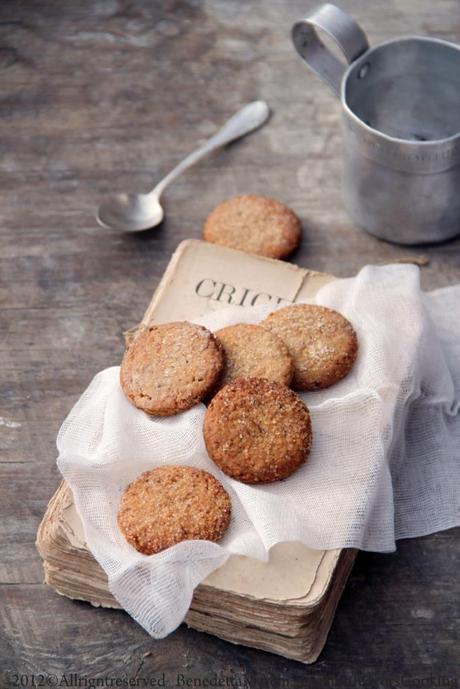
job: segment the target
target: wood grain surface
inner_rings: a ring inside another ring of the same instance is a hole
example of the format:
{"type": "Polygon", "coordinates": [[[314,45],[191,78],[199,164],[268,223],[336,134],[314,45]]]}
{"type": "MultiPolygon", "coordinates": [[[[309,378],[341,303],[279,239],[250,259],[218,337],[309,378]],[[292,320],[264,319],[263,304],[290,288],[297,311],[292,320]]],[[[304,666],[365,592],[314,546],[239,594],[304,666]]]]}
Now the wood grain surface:
{"type": "MultiPolygon", "coordinates": [[[[34,547],[36,527],[59,480],[55,464],[55,437],[62,420],[97,370],[119,362],[123,347],[122,331],[138,322],[174,249],[182,238],[199,237],[204,217],[221,200],[236,193],[259,192],[280,197],[300,215],[305,230],[302,246],[292,259],[304,266],[347,277],[366,264],[423,255],[431,260],[421,271],[423,286],[431,289],[460,281],[460,240],[433,247],[402,248],[379,241],[356,230],[342,208],[340,189],[340,139],[337,101],[295,55],[288,36],[292,22],[315,7],[311,0],[65,0],[6,0],[0,4],[0,215],[1,324],[0,603],[0,667],[6,673],[0,687],[16,686],[15,673],[31,675],[75,673],[81,678],[161,679],[163,671],[170,686],[202,686],[221,679],[221,686],[311,688],[459,686],[459,529],[401,543],[393,555],[360,554],[342,600],[326,647],[317,664],[309,668],[262,652],[235,646],[182,627],[165,640],[154,642],[123,612],[100,610],[62,598],[43,585],[41,563],[34,547]],[[159,229],[136,236],[123,236],[97,228],[94,218],[95,206],[108,190],[146,190],[245,101],[266,99],[275,113],[266,128],[203,162],[180,178],[164,195],[167,219],[159,229]]],[[[341,6],[356,17],[368,33],[371,43],[414,32],[460,41],[460,6],[458,0],[342,0],[341,6]]]]}

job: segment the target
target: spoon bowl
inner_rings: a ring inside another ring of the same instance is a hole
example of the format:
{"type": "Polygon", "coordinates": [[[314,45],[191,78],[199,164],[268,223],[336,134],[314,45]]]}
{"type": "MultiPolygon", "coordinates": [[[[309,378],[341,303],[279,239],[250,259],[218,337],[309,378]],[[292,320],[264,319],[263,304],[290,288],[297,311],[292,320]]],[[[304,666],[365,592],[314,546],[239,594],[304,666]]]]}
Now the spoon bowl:
{"type": "Polygon", "coordinates": [[[120,193],[110,195],[99,208],[97,218],[98,222],[103,226],[108,228],[126,232],[135,232],[145,230],[157,226],[163,220],[164,212],[157,197],[151,194],[134,194],[120,193]]]}

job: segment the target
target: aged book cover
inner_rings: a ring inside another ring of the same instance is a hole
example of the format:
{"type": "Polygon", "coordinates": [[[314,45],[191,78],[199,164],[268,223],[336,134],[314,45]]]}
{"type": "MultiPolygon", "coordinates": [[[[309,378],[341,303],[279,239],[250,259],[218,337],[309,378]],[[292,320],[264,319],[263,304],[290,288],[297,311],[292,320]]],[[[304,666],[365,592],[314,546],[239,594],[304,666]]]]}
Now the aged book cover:
{"type": "MultiPolygon", "coordinates": [[[[214,634],[229,641],[267,650],[305,662],[314,662],[323,647],[339,599],[355,557],[355,550],[314,551],[299,543],[283,543],[271,549],[269,563],[264,563],[242,556],[234,556],[198,586],[185,621],[191,627],[214,634]]],[[[140,326],[182,319],[192,320],[203,314],[230,305],[244,307],[265,303],[276,305],[291,303],[312,295],[334,277],[304,269],[292,264],[255,256],[196,240],[187,240],[179,245],[145,313],[140,326]]],[[[49,504],[37,534],[37,547],[44,561],[45,581],[59,593],[77,599],[86,600],[97,606],[120,607],[109,591],[106,576],[87,548],[80,518],[76,510],[69,487],[63,481],[49,504]]],[[[132,337],[137,327],[127,335],[132,337]]]]}

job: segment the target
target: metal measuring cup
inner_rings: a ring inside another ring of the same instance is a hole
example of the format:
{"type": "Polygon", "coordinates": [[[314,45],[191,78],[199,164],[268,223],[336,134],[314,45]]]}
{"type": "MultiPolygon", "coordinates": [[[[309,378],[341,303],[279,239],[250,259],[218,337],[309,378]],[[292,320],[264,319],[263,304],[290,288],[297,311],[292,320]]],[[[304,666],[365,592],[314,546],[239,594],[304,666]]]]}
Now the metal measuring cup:
{"type": "Polygon", "coordinates": [[[326,4],[309,17],[293,25],[292,36],[296,50],[319,77],[325,82],[341,100],[344,149],[343,184],[345,204],[350,215],[358,225],[377,237],[402,244],[411,244],[442,241],[460,234],[460,47],[440,39],[412,36],[387,41],[371,48],[361,27],[350,17],[334,5],[326,4]],[[328,50],[318,37],[317,29],[324,31],[338,46],[349,64],[345,65],[328,50]]]}

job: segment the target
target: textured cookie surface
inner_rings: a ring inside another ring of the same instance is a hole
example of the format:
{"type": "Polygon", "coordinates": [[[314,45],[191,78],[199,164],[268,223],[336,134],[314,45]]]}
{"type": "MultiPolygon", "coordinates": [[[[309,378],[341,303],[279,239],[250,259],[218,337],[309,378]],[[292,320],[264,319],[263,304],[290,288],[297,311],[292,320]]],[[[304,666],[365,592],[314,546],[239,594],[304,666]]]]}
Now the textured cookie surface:
{"type": "Polygon", "coordinates": [[[341,380],[351,369],[356,358],[358,349],[357,336],[350,322],[337,312],[331,309],[316,305],[296,304],[272,313],[261,324],[280,337],[285,343],[294,361],[294,372],[292,387],[298,390],[316,390],[326,388],[341,380]]]}
{"type": "Polygon", "coordinates": [[[203,238],[209,242],[272,258],[283,258],[289,255],[300,243],[301,229],[299,220],[292,210],[280,202],[271,198],[255,195],[244,195],[229,199],[218,205],[207,218],[204,225],[203,238]]]}
{"type": "Polygon", "coordinates": [[[217,541],[223,536],[229,525],[231,514],[231,502],[229,496],[217,479],[208,472],[190,467],[167,465],[145,472],[130,484],[123,494],[118,513],[118,525],[126,540],[140,552],[148,555],[156,553],[184,540],[199,539],[217,541]]]}
{"type": "Polygon", "coordinates": [[[285,385],[264,379],[250,378],[237,380],[222,388],[213,399],[207,410],[204,423],[204,438],[209,456],[225,473],[233,478],[246,483],[261,483],[272,482],[289,476],[305,461],[310,451],[312,436],[310,417],[307,408],[296,394],[285,385]]]}
{"type": "Polygon", "coordinates": [[[286,346],[282,340],[266,329],[258,325],[248,324],[236,324],[215,332],[216,337],[223,347],[225,355],[224,374],[220,385],[228,384],[238,378],[265,378],[289,385],[293,374],[293,361],[286,346]]]}
{"type": "Polygon", "coordinates": [[[222,347],[208,330],[201,326],[186,322],[175,322],[162,325],[148,327],[139,334],[126,351],[121,365],[120,380],[124,393],[135,406],[152,415],[165,416],[171,415],[189,408],[204,398],[216,384],[223,370],[224,358],[222,347]]]}

